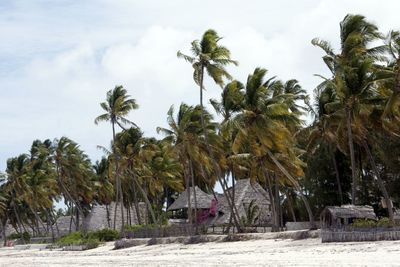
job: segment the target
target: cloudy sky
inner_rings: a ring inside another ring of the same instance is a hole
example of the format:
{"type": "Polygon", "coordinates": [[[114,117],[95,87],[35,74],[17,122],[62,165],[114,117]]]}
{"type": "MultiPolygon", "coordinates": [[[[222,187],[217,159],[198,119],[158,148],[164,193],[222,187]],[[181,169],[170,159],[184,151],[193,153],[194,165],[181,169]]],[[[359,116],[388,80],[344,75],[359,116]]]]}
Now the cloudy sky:
{"type": "MultiPolygon", "coordinates": [[[[385,32],[392,28],[400,29],[398,17],[400,1],[345,0],[327,1],[267,1],[205,0],[199,1],[177,0],[142,1],[124,0],[0,0],[0,124],[0,171],[4,171],[6,159],[28,151],[33,140],[66,136],[78,142],[93,161],[101,157],[101,152],[95,146],[109,144],[111,129],[108,124],[96,126],[93,121],[101,112],[99,103],[104,100],[106,91],[117,85],[123,85],[140,106],[139,110],[132,112],[130,119],[136,122],[148,136],[156,136],[156,126],[166,126],[166,113],[171,104],[176,106],[183,102],[194,104],[198,102],[198,91],[193,82],[191,66],[175,57],[177,50],[188,51],[190,42],[199,38],[205,30],[212,28],[225,38],[221,42],[231,50],[233,58],[240,62],[240,66],[229,69],[234,77],[243,81],[258,66],[268,68],[270,76],[275,75],[282,79],[297,78],[310,93],[319,81],[313,74],[327,74],[321,59],[322,52],[310,44],[311,38],[318,37],[329,40],[336,48],[338,43],[339,22],[348,13],[360,13],[379,25],[380,29],[385,32]]],[[[206,99],[217,98],[221,90],[208,81],[206,99]]]]}

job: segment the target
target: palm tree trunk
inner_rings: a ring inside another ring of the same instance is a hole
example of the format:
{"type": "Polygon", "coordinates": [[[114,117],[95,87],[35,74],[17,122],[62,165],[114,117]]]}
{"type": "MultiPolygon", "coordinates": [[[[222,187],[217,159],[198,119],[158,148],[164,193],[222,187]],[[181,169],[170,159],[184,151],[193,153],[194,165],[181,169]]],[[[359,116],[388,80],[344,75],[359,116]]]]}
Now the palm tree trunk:
{"type": "Polygon", "coordinates": [[[199,234],[198,233],[198,227],[197,208],[197,198],[195,189],[194,174],[193,163],[190,157],[189,156],[189,160],[191,175],[191,181],[193,190],[194,204],[194,217],[195,231],[195,235],[199,234]]]}
{"type": "MultiPolygon", "coordinates": [[[[121,216],[121,237],[125,237],[124,217],[124,213],[123,206],[124,208],[123,199],[123,195],[121,181],[119,175],[119,159],[118,154],[115,148],[116,144],[115,145],[116,139],[115,127],[115,123],[116,122],[112,121],[113,141],[114,154],[116,158],[115,163],[115,175],[117,187],[117,197],[116,206],[118,205],[118,201],[120,202],[121,216]],[[118,192],[119,194],[119,199],[118,196],[118,192]]],[[[114,230],[115,228],[116,212],[115,211],[114,218],[114,230]]]]}
{"type": "Polygon", "coordinates": [[[351,161],[352,181],[352,204],[357,206],[358,202],[357,194],[358,186],[358,181],[357,174],[355,157],[353,140],[351,124],[351,110],[348,108],[346,108],[346,117],[347,129],[348,141],[350,156],[351,161]]]}
{"type": "Polygon", "coordinates": [[[279,188],[278,181],[276,173],[274,173],[274,177],[275,195],[275,203],[276,211],[275,224],[277,225],[277,229],[279,232],[281,227],[280,222],[280,203],[279,188]]]}
{"type": "Polygon", "coordinates": [[[15,202],[14,198],[15,198],[14,192],[12,195],[12,201],[13,211],[16,218],[19,230],[21,235],[23,234],[23,233],[22,229],[23,227],[26,232],[26,230],[23,225],[20,218],[16,208],[15,202]]]}
{"type": "Polygon", "coordinates": [[[52,219],[52,222],[53,220],[56,227],[57,232],[57,236],[61,235],[60,234],[58,225],[56,216],[54,214],[52,209],[49,210],[50,214],[50,215],[52,219]]]}
{"type": "Polygon", "coordinates": [[[389,218],[391,223],[394,224],[394,220],[393,207],[391,200],[383,181],[378,170],[375,160],[368,145],[366,141],[363,141],[363,146],[366,152],[373,170],[377,179],[379,187],[384,197],[388,211],[389,218]]]}
{"type": "Polygon", "coordinates": [[[106,210],[106,214],[107,226],[109,228],[111,228],[110,219],[111,221],[110,216],[109,206],[107,203],[105,206],[106,210]]]}
{"type": "Polygon", "coordinates": [[[52,243],[56,242],[55,241],[55,234],[53,226],[53,221],[51,217],[51,215],[48,209],[46,209],[46,215],[47,221],[50,227],[51,231],[52,243]]]}
{"type": "Polygon", "coordinates": [[[3,219],[2,217],[1,223],[2,229],[3,242],[3,246],[6,246],[7,244],[7,240],[6,231],[7,219],[5,215],[3,219]]]}
{"type": "Polygon", "coordinates": [[[302,200],[306,208],[309,218],[310,224],[310,228],[312,229],[316,228],[316,227],[312,211],[307,199],[302,192],[299,184],[298,183],[287,171],[280,163],[273,154],[269,151],[267,151],[268,155],[280,170],[289,180],[294,186],[299,193],[300,197],[302,200]]]}
{"type": "MultiPolygon", "coordinates": [[[[232,191],[232,202],[235,203],[235,178],[233,168],[233,166],[230,166],[230,171],[232,179],[231,185],[232,191]]],[[[231,224],[232,226],[233,215],[231,210],[231,212],[229,220],[228,230],[227,231],[229,235],[231,224]]]]}
{"type": "Polygon", "coordinates": [[[187,210],[188,219],[190,227],[190,232],[192,235],[192,222],[193,224],[192,213],[191,201],[190,192],[190,186],[189,175],[188,175],[186,166],[183,166],[184,170],[183,171],[184,173],[185,185],[187,192],[188,209],[187,210]]]}
{"type": "Polygon", "coordinates": [[[339,171],[335,154],[331,148],[331,147],[329,148],[333,164],[335,172],[336,180],[337,183],[339,196],[340,204],[343,205],[343,195],[341,186],[341,182],[340,175],[339,171]]]}
{"type": "Polygon", "coordinates": [[[273,224],[272,231],[276,231],[276,229],[274,229],[278,226],[275,224],[276,220],[276,211],[275,202],[273,194],[272,185],[271,181],[270,176],[267,170],[264,170],[264,176],[266,179],[267,186],[268,190],[267,189],[269,196],[269,200],[271,205],[271,209],[273,221],[273,224]]]}
{"type": "Polygon", "coordinates": [[[142,224],[140,212],[139,208],[139,204],[137,196],[136,188],[136,184],[134,183],[129,183],[132,185],[133,199],[135,210],[136,216],[137,218],[137,222],[140,226],[142,224]]]}
{"type": "Polygon", "coordinates": [[[204,69],[204,66],[202,66],[200,76],[201,74],[200,83],[200,95],[201,117],[201,123],[204,133],[205,141],[208,152],[210,157],[211,157],[212,161],[215,166],[214,167],[217,173],[217,177],[220,184],[223,190],[225,197],[233,215],[235,225],[238,231],[238,232],[242,232],[242,228],[240,224],[240,220],[237,218],[238,214],[239,213],[235,213],[235,203],[231,202],[232,199],[229,192],[228,191],[228,187],[225,180],[225,184],[222,180],[221,172],[219,167],[216,161],[213,153],[210,147],[208,140],[208,134],[205,126],[204,117],[203,94],[204,69]]]}
{"type": "Polygon", "coordinates": [[[290,212],[292,216],[293,222],[296,222],[296,218],[293,206],[292,200],[290,194],[290,192],[286,192],[286,195],[288,203],[288,207],[290,212]]]}
{"type": "Polygon", "coordinates": [[[142,195],[144,199],[151,216],[153,223],[156,223],[156,219],[155,214],[153,210],[149,199],[146,193],[140,185],[133,173],[130,171],[129,171],[131,174],[133,178],[133,179],[142,195]]]}

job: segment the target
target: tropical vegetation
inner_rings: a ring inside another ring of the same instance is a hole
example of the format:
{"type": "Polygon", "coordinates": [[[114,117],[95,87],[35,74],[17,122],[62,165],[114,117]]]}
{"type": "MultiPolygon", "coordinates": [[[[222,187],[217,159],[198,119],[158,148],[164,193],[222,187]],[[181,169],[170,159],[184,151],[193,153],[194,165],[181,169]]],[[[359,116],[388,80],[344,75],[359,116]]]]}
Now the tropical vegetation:
{"type": "MultiPolygon", "coordinates": [[[[0,214],[2,230],[9,222],[20,235],[27,231],[36,236],[54,234],[58,214],[55,207],[56,203],[64,203],[67,209],[65,213],[71,217],[72,230],[81,231],[81,221],[97,203],[107,207],[116,202],[114,218],[109,218],[109,228],[116,229],[116,215],[118,210],[122,219],[121,236],[132,223],[131,217],[122,209],[134,207],[139,224],[158,225],[163,223],[167,215],[165,211],[177,194],[188,188],[200,187],[203,191],[213,194],[217,183],[222,188],[232,213],[231,222],[239,231],[256,218],[257,210],[253,204],[246,219],[240,217],[234,204],[235,192],[227,189],[238,179],[248,178],[264,187],[271,202],[274,228],[279,229],[284,221],[309,220],[313,228],[315,218],[325,206],[347,204],[372,205],[380,217],[386,217],[389,224],[394,223],[394,214],[400,203],[400,49],[400,32],[381,33],[376,25],[360,15],[347,15],[340,23],[340,33],[337,52],[329,42],[316,38],[310,43],[323,51],[322,59],[330,73],[328,77],[317,75],[322,80],[310,96],[295,78],[286,81],[270,75],[264,67],[256,67],[245,81],[234,80],[228,69],[238,66],[238,61],[232,59],[229,49],[221,44],[223,40],[214,29],[207,30],[200,39],[190,43],[191,56],[179,51],[177,55],[192,65],[194,83],[199,89],[199,105],[188,105],[183,102],[177,107],[172,106],[166,113],[167,127],[158,127],[159,138],[145,136],[138,125],[129,119],[130,112],[138,108],[137,101],[128,94],[128,90],[119,85],[107,92],[105,101],[100,104],[104,113],[95,118],[95,123],[110,122],[112,130],[111,147],[99,146],[104,152],[104,157],[93,163],[77,143],[67,137],[33,141],[30,151],[7,160],[7,167],[0,179],[0,214]],[[211,109],[204,105],[204,81],[208,77],[221,89],[221,99],[210,99],[211,109]],[[138,212],[140,202],[146,203],[147,216],[138,212]]],[[[193,206],[188,208],[189,221],[197,225],[197,202],[195,193],[193,206]]],[[[90,235],[82,233],[79,238],[83,239],[90,235]]]]}

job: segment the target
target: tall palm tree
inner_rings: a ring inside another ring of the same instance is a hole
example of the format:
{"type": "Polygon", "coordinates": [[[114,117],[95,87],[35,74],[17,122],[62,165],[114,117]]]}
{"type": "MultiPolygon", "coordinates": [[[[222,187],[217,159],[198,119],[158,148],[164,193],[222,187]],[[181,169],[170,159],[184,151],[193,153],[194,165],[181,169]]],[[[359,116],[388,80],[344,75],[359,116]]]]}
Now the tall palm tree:
{"type": "MultiPolygon", "coordinates": [[[[370,47],[370,44],[381,37],[377,27],[373,24],[367,21],[364,16],[358,15],[347,15],[340,24],[340,37],[341,49],[339,54],[335,54],[328,42],[316,39],[311,42],[324,50],[326,55],[322,58],[332,73],[333,77],[331,82],[335,88],[337,97],[337,102],[331,104],[332,108],[340,111],[346,119],[346,124],[348,148],[351,162],[352,178],[353,182],[352,187],[352,203],[357,205],[358,178],[354,146],[353,127],[354,121],[356,116],[358,100],[369,93],[375,77],[371,71],[372,64],[377,55],[384,50],[382,46],[370,47]]],[[[323,82],[329,82],[329,78],[323,82]]]]}
{"type": "MultiPolygon", "coordinates": [[[[225,68],[227,66],[232,64],[234,65],[238,65],[237,61],[231,59],[230,52],[227,48],[217,43],[222,39],[215,30],[209,28],[203,35],[201,40],[194,40],[191,44],[192,57],[179,51],[177,52],[177,56],[184,59],[191,64],[194,70],[193,74],[193,78],[196,84],[199,85],[200,93],[201,120],[202,127],[205,128],[204,115],[203,95],[204,85],[204,78],[205,72],[222,88],[224,84],[224,78],[231,80],[232,78],[225,68]]],[[[218,180],[219,180],[230,207],[233,209],[233,203],[226,183],[223,179],[221,171],[217,165],[215,165],[218,180]]],[[[207,132],[208,131],[204,131],[206,144],[209,155],[212,159],[216,158],[213,154],[212,150],[209,146],[207,132]]],[[[236,223],[238,228],[240,223],[236,223]]],[[[217,162],[214,159],[213,162],[217,162]]]]}
{"type": "MultiPolygon", "coordinates": [[[[135,99],[130,98],[126,90],[121,86],[116,86],[113,90],[109,90],[107,93],[106,102],[102,102],[100,105],[106,113],[99,116],[95,119],[95,125],[102,121],[109,121],[111,122],[113,137],[113,152],[116,152],[114,147],[116,138],[115,126],[116,124],[125,130],[123,124],[128,124],[136,126],[134,123],[126,118],[130,111],[138,108],[138,106],[135,99]]],[[[124,223],[123,200],[122,188],[119,175],[118,160],[118,155],[116,154],[115,166],[116,188],[116,207],[120,201],[121,217],[122,219],[121,230],[122,236],[124,233],[124,223]]],[[[115,216],[114,218],[114,229],[115,227],[115,216]]],[[[113,213],[116,214],[116,211],[113,213]]]]}

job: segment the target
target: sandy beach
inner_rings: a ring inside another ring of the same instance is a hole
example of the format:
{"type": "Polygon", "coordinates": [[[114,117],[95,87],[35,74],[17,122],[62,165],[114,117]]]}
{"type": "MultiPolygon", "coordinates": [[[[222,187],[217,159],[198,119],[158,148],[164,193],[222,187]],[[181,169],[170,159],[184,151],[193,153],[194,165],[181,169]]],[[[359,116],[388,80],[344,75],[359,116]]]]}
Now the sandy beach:
{"type": "Polygon", "coordinates": [[[52,251],[40,250],[41,245],[33,245],[29,250],[19,250],[12,248],[0,248],[0,266],[134,266],[400,266],[400,241],[363,242],[357,243],[321,243],[320,239],[288,240],[277,240],[255,240],[236,242],[214,242],[189,245],[179,244],[169,244],[148,246],[144,245],[113,251],[114,243],[110,242],[96,249],[80,252],[52,251]]]}

